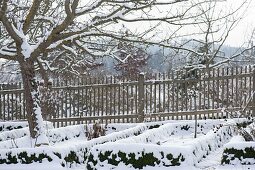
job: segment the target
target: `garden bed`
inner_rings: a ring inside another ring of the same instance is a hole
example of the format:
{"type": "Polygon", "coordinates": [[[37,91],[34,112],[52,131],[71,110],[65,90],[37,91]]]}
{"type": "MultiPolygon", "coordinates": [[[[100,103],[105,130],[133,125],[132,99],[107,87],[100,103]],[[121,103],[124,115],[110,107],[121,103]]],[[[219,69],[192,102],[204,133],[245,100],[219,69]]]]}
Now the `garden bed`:
{"type": "Polygon", "coordinates": [[[221,162],[222,164],[239,165],[254,165],[255,163],[255,142],[245,142],[242,136],[236,136],[238,137],[234,137],[230,142],[225,145],[221,162]]]}
{"type": "Polygon", "coordinates": [[[115,132],[108,135],[93,139],[89,141],[82,141],[68,144],[64,146],[52,146],[36,148],[21,148],[5,149],[1,149],[0,156],[0,164],[11,164],[20,163],[27,164],[35,162],[40,162],[47,161],[51,162],[53,160],[59,162],[63,166],[70,166],[73,164],[77,164],[84,163],[87,157],[89,150],[95,145],[117,140],[135,135],[139,134],[148,128],[144,123],[139,125],[119,132],[115,132]]]}
{"type": "MultiPolygon", "coordinates": [[[[174,136],[173,132],[179,131],[175,129],[187,131],[191,131],[192,123],[182,123],[178,124],[167,124],[155,129],[146,132],[140,135],[117,141],[118,142],[104,144],[95,146],[92,148],[87,164],[87,169],[96,169],[105,168],[107,169],[114,168],[125,165],[125,166],[133,168],[142,168],[147,166],[162,167],[186,165],[194,165],[198,163],[201,159],[224,144],[233,136],[234,130],[232,126],[225,126],[226,124],[220,126],[216,126],[211,130],[210,130],[204,135],[198,138],[192,139],[188,142],[182,145],[178,144],[174,145],[160,145],[158,141],[161,141],[162,139],[166,139],[166,137],[174,136]]],[[[213,127],[213,120],[211,124],[213,127]]],[[[233,122],[229,124],[233,124],[233,122]]]]}
{"type": "MultiPolygon", "coordinates": [[[[59,162],[63,166],[84,163],[88,155],[90,149],[95,145],[96,145],[112,141],[115,141],[126,138],[131,136],[138,135],[149,129],[157,128],[164,124],[175,121],[169,120],[171,121],[153,122],[137,124],[113,124],[103,125],[106,130],[106,136],[105,136],[87,141],[87,139],[84,135],[86,131],[85,125],[78,125],[63,127],[64,128],[49,129],[47,133],[49,137],[49,140],[52,146],[40,148],[31,148],[30,143],[29,144],[30,139],[27,135],[27,133],[22,137],[18,138],[14,140],[7,140],[0,142],[1,146],[0,160],[0,164],[22,163],[26,164],[34,162],[51,161],[53,160],[59,162]]],[[[92,125],[88,125],[89,129],[92,125]]]]}
{"type": "MultiPolygon", "coordinates": [[[[46,147],[33,148],[29,145],[25,146],[26,142],[30,140],[28,135],[15,139],[16,143],[20,143],[17,149],[14,144],[10,144],[10,139],[0,142],[2,148],[7,144],[12,146],[1,149],[0,156],[0,164],[9,164],[18,163],[27,164],[35,162],[49,162],[53,161],[68,167],[74,165],[87,163],[89,169],[95,169],[103,167],[117,167],[120,165],[125,165],[132,168],[140,168],[146,166],[166,166],[194,165],[209,153],[227,142],[233,133],[231,126],[222,126],[225,120],[198,120],[197,127],[198,138],[193,139],[195,129],[195,125],[194,121],[185,120],[183,121],[173,121],[153,122],[137,124],[113,124],[103,125],[106,130],[106,136],[102,136],[91,140],[88,140],[85,134],[87,130],[86,125],[77,125],[53,129],[48,129],[48,134],[51,145],[46,147]]],[[[93,125],[88,125],[89,128],[93,125]]]]}
{"type": "Polygon", "coordinates": [[[19,121],[15,122],[17,121],[9,121],[7,122],[0,122],[0,132],[9,131],[15,129],[20,129],[28,126],[28,125],[27,121],[21,121],[23,122],[19,121]]]}

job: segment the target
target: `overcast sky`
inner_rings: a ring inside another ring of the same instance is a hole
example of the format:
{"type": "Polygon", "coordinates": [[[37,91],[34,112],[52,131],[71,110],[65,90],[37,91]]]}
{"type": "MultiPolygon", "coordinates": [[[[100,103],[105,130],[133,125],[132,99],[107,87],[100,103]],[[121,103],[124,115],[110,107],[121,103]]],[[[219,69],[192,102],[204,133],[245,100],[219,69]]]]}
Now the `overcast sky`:
{"type": "MultiPolygon", "coordinates": [[[[245,42],[247,42],[251,35],[251,33],[255,26],[255,0],[251,0],[250,5],[245,14],[244,17],[240,22],[236,28],[231,32],[226,44],[233,46],[240,46],[245,42]]],[[[235,1],[241,1],[239,0],[227,0],[228,3],[231,4],[235,3],[235,1]]],[[[255,39],[254,40],[255,42],[255,39]]]]}
{"type": "MultiPolygon", "coordinates": [[[[234,28],[230,33],[227,39],[224,44],[226,45],[238,47],[247,47],[247,43],[250,39],[252,31],[255,27],[255,0],[215,0],[221,2],[217,2],[216,9],[214,15],[215,16],[219,15],[224,16],[236,10],[245,1],[247,1],[237,13],[232,16],[234,19],[238,18],[242,16],[242,19],[238,22],[234,28]]],[[[171,24],[168,28],[167,25],[160,25],[160,30],[158,38],[167,37],[167,33],[171,35],[176,30],[178,30],[178,34],[186,35],[190,35],[185,37],[186,39],[193,38],[197,39],[204,40],[204,36],[200,37],[196,34],[201,27],[194,25],[190,26],[186,26],[179,30],[175,28],[171,24]]],[[[143,23],[142,27],[140,23],[129,23],[130,28],[141,30],[145,30],[142,28],[150,27],[150,23],[143,23]]],[[[178,4],[177,8],[170,8],[171,12],[175,10],[177,11],[184,6],[190,7],[186,2],[178,4]]],[[[220,24],[215,22],[214,27],[214,31],[218,24],[222,32],[223,30],[226,34],[225,27],[221,27],[226,21],[221,19],[220,24]]],[[[214,40],[218,40],[225,36],[221,31],[218,35],[213,35],[214,40]]],[[[169,6],[164,6],[159,10],[164,11],[169,10],[169,6]]],[[[193,8],[195,9],[191,11],[196,13],[197,8],[193,8]]],[[[189,2],[196,2],[201,0],[193,0],[189,2]]],[[[231,25],[231,21],[230,23],[225,25],[231,25]]],[[[157,14],[158,15],[157,11],[153,11],[157,14]]],[[[254,40],[255,42],[255,37],[254,40]]]]}

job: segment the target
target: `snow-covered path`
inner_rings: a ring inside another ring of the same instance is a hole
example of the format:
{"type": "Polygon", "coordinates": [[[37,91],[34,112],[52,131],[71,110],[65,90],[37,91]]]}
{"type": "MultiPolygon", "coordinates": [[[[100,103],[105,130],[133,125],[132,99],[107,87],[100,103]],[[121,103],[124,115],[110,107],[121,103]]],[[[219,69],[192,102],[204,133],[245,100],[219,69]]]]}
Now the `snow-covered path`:
{"type": "Polygon", "coordinates": [[[210,153],[207,157],[202,159],[198,164],[197,167],[201,169],[210,170],[214,170],[215,168],[215,167],[219,166],[221,162],[221,158],[223,151],[223,147],[219,148],[215,151],[210,153]]]}
{"type": "Polygon", "coordinates": [[[255,165],[224,165],[226,166],[221,165],[221,158],[223,151],[224,147],[221,147],[215,151],[210,153],[207,157],[201,160],[196,167],[202,170],[255,170],[255,165]]]}

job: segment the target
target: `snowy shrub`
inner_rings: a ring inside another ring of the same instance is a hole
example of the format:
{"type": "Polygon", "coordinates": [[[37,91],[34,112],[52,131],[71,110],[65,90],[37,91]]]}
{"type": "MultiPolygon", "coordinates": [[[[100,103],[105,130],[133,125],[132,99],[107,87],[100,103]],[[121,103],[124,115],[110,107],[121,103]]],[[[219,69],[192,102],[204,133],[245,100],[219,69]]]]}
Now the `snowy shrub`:
{"type": "MultiPolygon", "coordinates": [[[[52,146],[58,143],[68,141],[77,138],[83,139],[83,141],[87,141],[87,131],[86,127],[91,128],[93,127],[93,124],[86,125],[84,124],[62,127],[54,129],[53,128],[52,124],[47,122],[47,135],[52,146]]],[[[21,129],[15,129],[13,130],[0,133],[0,148],[10,149],[14,148],[31,147],[31,145],[30,138],[27,137],[29,133],[28,128],[23,128],[21,129]]],[[[115,124],[101,125],[105,127],[105,135],[109,134],[130,128],[134,128],[138,124],[121,124],[113,123],[115,124]]],[[[166,123],[167,121],[165,122],[146,123],[146,129],[151,129],[157,127],[158,127],[162,124],[166,123]]],[[[133,135],[137,135],[141,133],[143,132],[137,132],[133,135]]]]}
{"type": "MultiPolygon", "coordinates": [[[[15,140],[22,137],[29,135],[29,130],[27,126],[27,122],[3,122],[5,123],[1,123],[6,129],[4,131],[0,132],[0,142],[2,141],[11,140],[15,140]]],[[[52,129],[53,127],[52,123],[48,122],[45,122],[47,130],[48,129],[52,129]]],[[[3,148],[1,145],[0,148],[3,148]]]]}
{"type": "Polygon", "coordinates": [[[216,127],[212,130],[207,133],[204,137],[200,137],[195,139],[189,143],[193,151],[192,150],[194,160],[194,164],[197,164],[201,159],[206,157],[210,152],[214,151],[222,146],[229,141],[236,132],[234,128],[232,126],[228,126],[225,124],[223,124],[219,126],[221,127],[216,127]]]}
{"type": "Polygon", "coordinates": [[[229,164],[236,165],[240,164],[245,165],[255,164],[255,142],[246,142],[244,138],[241,136],[236,136],[238,137],[234,137],[230,142],[225,145],[221,162],[221,164],[229,164]]]}
{"type": "Polygon", "coordinates": [[[13,139],[13,140],[21,137],[29,135],[29,131],[28,127],[25,127],[25,128],[10,130],[12,131],[5,131],[1,133],[0,134],[0,141],[10,140],[13,139]]]}
{"type": "Polygon", "coordinates": [[[88,127],[90,126],[86,125],[86,136],[88,139],[89,140],[94,139],[92,138],[97,138],[101,136],[105,136],[106,134],[106,126],[108,125],[103,125],[98,121],[97,121],[91,126],[93,127],[88,127]]]}
{"type": "Polygon", "coordinates": [[[253,119],[243,122],[239,123],[237,121],[236,126],[236,127],[238,131],[238,134],[242,136],[245,140],[246,141],[255,141],[255,135],[254,137],[255,131],[255,126],[253,122],[252,124],[253,120],[253,119]]]}
{"type": "Polygon", "coordinates": [[[253,124],[249,125],[249,128],[250,134],[253,138],[254,142],[255,140],[255,123],[251,123],[253,124]]]}
{"type": "Polygon", "coordinates": [[[99,145],[91,150],[91,154],[89,156],[87,162],[87,166],[86,164],[88,170],[104,168],[109,169],[113,168],[119,165],[125,165],[131,168],[135,168],[142,169],[143,167],[150,166],[160,167],[163,166],[167,167],[170,166],[178,166],[182,164],[190,155],[186,150],[186,148],[164,147],[161,146],[148,144],[148,146],[141,144],[125,144],[125,147],[123,147],[123,144],[117,143],[108,143],[103,145],[99,145]]]}
{"type": "Polygon", "coordinates": [[[207,154],[222,145],[229,138],[232,133],[232,126],[223,126],[217,128],[216,124],[224,122],[225,121],[213,120],[202,121],[202,120],[198,122],[198,132],[201,132],[202,136],[184,145],[176,146],[166,146],[158,145],[158,140],[152,140],[153,136],[160,139],[160,135],[165,137],[173,135],[178,135],[179,131],[182,134],[190,134],[194,132],[194,123],[190,123],[190,121],[180,121],[177,125],[175,121],[154,122],[137,124],[108,124],[106,128],[106,136],[103,136],[86,141],[85,134],[86,130],[84,125],[78,125],[48,130],[48,135],[52,146],[36,148],[29,148],[29,136],[25,136],[17,139],[16,141],[20,148],[15,148],[15,144],[11,144],[10,140],[1,142],[0,144],[1,148],[7,148],[5,149],[1,149],[0,156],[0,163],[26,163],[46,161],[53,161],[65,166],[69,167],[75,164],[84,164],[87,158],[92,169],[94,165],[93,162],[97,161],[99,163],[94,166],[101,166],[101,163],[97,155],[102,151],[103,156],[100,159],[106,159],[107,154],[106,151],[112,152],[109,166],[113,166],[122,159],[124,161],[132,161],[135,167],[139,167],[139,162],[144,162],[148,159],[147,165],[152,165],[151,161],[156,165],[164,166],[187,164],[194,164],[200,160],[207,154]],[[66,141],[81,137],[85,140],[77,140],[74,142],[65,142],[66,141]],[[127,153],[135,153],[135,159],[139,157],[138,161],[134,160],[133,154],[129,157],[127,153]],[[216,129],[204,135],[209,130],[207,129],[214,127],[216,129]],[[115,142],[110,144],[108,148],[103,147],[110,142],[115,142]],[[135,150],[128,148],[127,144],[135,148],[135,150]],[[130,141],[136,138],[136,143],[130,141]],[[63,144],[58,145],[60,141],[65,143],[63,144]],[[93,146],[93,152],[89,152],[93,146]],[[114,154],[119,156],[115,159],[114,154]],[[128,160],[124,158],[125,153],[128,160]],[[9,145],[12,149],[8,149],[9,145]],[[141,149],[136,150],[137,147],[141,149]],[[98,148],[102,149],[97,151],[98,148]],[[128,152],[124,149],[128,149],[128,152]]]}
{"type": "MultiPolygon", "coordinates": [[[[28,128],[23,128],[21,129],[17,129],[0,133],[0,148],[10,149],[14,148],[31,147],[31,144],[29,136],[29,132],[28,128]]],[[[48,124],[47,129],[47,135],[49,139],[51,145],[53,145],[56,143],[62,142],[76,138],[83,137],[85,140],[85,132],[84,125],[77,125],[64,127],[53,129],[52,124],[48,124]]]]}
{"type": "MultiPolygon", "coordinates": [[[[205,135],[194,139],[184,144],[172,145],[167,145],[161,146],[156,144],[158,143],[155,141],[162,137],[171,136],[172,133],[163,132],[163,130],[167,131],[171,124],[167,124],[162,126],[157,129],[153,129],[148,131],[140,135],[122,140],[112,143],[108,143],[94,146],[91,150],[90,154],[88,158],[87,167],[89,169],[95,169],[104,168],[108,169],[124,165],[133,168],[141,168],[147,166],[154,166],[159,167],[166,166],[192,165],[196,164],[206,155],[220,147],[230,139],[234,131],[232,126],[224,126],[222,125],[211,130],[205,135]],[[159,135],[157,135],[159,129],[161,130],[159,135]],[[149,158],[147,162],[145,158],[149,158]]],[[[184,124],[179,125],[180,129],[186,127],[181,130],[189,130],[188,126],[183,126],[184,124]]],[[[175,127],[176,123],[171,126],[175,127]]]]}
{"type": "Polygon", "coordinates": [[[16,155],[12,155],[10,151],[8,154],[7,153],[8,157],[7,159],[0,159],[0,164],[10,164],[23,163],[27,164],[35,162],[43,163],[41,162],[45,159],[47,159],[50,163],[52,160],[52,158],[45,153],[35,154],[33,154],[29,155],[26,151],[22,151],[24,152],[21,152],[16,155]]]}
{"type": "MultiPolygon", "coordinates": [[[[112,133],[108,135],[93,139],[89,141],[76,142],[74,143],[66,144],[65,147],[58,146],[52,147],[53,146],[48,147],[36,148],[14,148],[10,151],[9,149],[2,149],[0,153],[0,164],[7,163],[14,163],[18,162],[23,163],[31,163],[30,157],[35,158],[34,162],[38,161],[38,159],[39,159],[37,155],[44,153],[45,153],[45,157],[41,156],[40,158],[48,161],[52,159],[55,161],[59,162],[62,166],[70,166],[75,163],[75,164],[79,163],[84,163],[88,156],[88,154],[91,148],[95,145],[96,145],[108,142],[113,142],[117,140],[129,137],[135,135],[139,134],[148,129],[147,125],[143,124],[139,124],[138,126],[131,128],[118,132],[112,133]],[[27,152],[29,159],[24,159],[24,157],[19,155],[24,152],[27,152]]],[[[57,141],[62,138],[55,137],[57,138],[53,137],[54,140],[57,141]]],[[[60,135],[63,131],[59,133],[60,135]]]]}
{"type": "Polygon", "coordinates": [[[253,146],[243,148],[243,149],[232,148],[228,148],[224,149],[223,156],[221,162],[223,164],[230,164],[234,165],[238,164],[247,165],[255,164],[255,147],[254,142],[253,146]]]}
{"type": "Polygon", "coordinates": [[[9,131],[15,129],[20,129],[28,126],[28,122],[27,121],[23,121],[15,122],[7,121],[9,122],[0,122],[0,132],[9,131]]]}
{"type": "MultiPolygon", "coordinates": [[[[154,128],[139,135],[120,140],[116,142],[127,143],[131,143],[129,142],[136,143],[149,143],[160,144],[160,141],[163,140],[167,137],[168,138],[171,136],[175,135],[179,135],[183,136],[191,134],[195,132],[195,125],[193,122],[189,121],[188,122],[182,121],[184,122],[174,123],[167,123],[161,126],[156,125],[152,125],[149,127],[157,127],[159,128],[154,128]]],[[[199,120],[197,126],[197,132],[201,134],[205,134],[211,129],[221,122],[218,120],[199,120]]]]}
{"type": "Polygon", "coordinates": [[[83,124],[79,124],[81,125],[75,125],[63,127],[58,128],[54,129],[50,129],[47,134],[48,137],[51,144],[57,143],[59,142],[63,142],[74,138],[83,137],[85,138],[85,125],[83,124]]]}
{"type": "Polygon", "coordinates": [[[137,123],[109,123],[111,124],[107,124],[105,127],[106,132],[106,136],[108,134],[114,133],[112,132],[117,132],[128,129],[128,128],[132,128],[138,125],[137,123]]]}

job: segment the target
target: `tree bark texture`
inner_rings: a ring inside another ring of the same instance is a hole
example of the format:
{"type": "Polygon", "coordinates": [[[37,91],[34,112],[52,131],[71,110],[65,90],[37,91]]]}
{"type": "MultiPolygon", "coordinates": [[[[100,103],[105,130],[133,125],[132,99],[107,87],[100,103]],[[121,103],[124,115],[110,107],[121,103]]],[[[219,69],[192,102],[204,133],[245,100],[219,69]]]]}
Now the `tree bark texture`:
{"type": "Polygon", "coordinates": [[[37,141],[36,140],[35,145],[39,146],[43,144],[48,146],[48,142],[43,125],[40,103],[38,85],[36,81],[35,76],[34,62],[29,60],[24,60],[26,61],[19,61],[20,63],[20,67],[22,75],[23,82],[24,88],[25,104],[27,115],[27,119],[29,124],[30,136],[34,139],[41,139],[37,141]]]}

